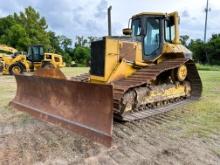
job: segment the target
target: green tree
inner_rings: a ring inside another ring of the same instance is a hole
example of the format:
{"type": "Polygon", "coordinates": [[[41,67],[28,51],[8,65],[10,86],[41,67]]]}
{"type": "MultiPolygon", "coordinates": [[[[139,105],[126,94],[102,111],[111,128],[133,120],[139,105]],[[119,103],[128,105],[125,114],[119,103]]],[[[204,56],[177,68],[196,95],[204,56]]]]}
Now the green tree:
{"type": "Polygon", "coordinates": [[[207,62],[206,57],[205,49],[206,45],[205,44],[202,40],[198,39],[196,40],[191,40],[191,42],[189,44],[189,48],[193,53],[193,59],[196,61],[194,62],[205,63],[207,62]]]}
{"type": "Polygon", "coordinates": [[[72,59],[74,55],[73,56],[74,52],[74,49],[72,47],[72,40],[63,35],[58,37],[59,39],[61,49],[62,48],[64,56],[64,60],[65,60],[67,66],[71,66],[72,59]]]}
{"type": "Polygon", "coordinates": [[[210,64],[220,64],[220,34],[213,34],[211,38],[208,42],[206,46],[207,54],[209,58],[210,64]]]}
{"type": "Polygon", "coordinates": [[[67,50],[71,48],[70,47],[72,46],[72,40],[63,35],[61,36],[59,36],[60,43],[63,50],[67,50]]]}
{"type": "Polygon", "coordinates": [[[189,45],[190,50],[193,52],[193,57],[196,62],[204,63],[208,63],[209,60],[209,64],[220,64],[220,34],[213,34],[212,36],[207,43],[205,43],[201,40],[199,39],[195,40],[191,40],[190,44],[189,45]],[[207,52],[207,57],[206,55],[207,52]],[[208,57],[208,61],[207,59],[208,57]]]}
{"type": "Polygon", "coordinates": [[[15,13],[14,15],[14,19],[15,19],[17,23],[22,24],[29,38],[31,38],[30,43],[31,44],[40,44],[44,45],[45,49],[51,49],[50,40],[48,32],[45,30],[49,27],[48,26],[44,17],[41,17],[39,13],[33,8],[31,7],[27,7],[24,12],[20,12],[20,14],[19,15],[15,13]]]}
{"type": "Polygon", "coordinates": [[[65,61],[66,65],[67,66],[69,66],[67,67],[71,66],[72,61],[72,57],[67,53],[62,54],[63,56],[63,60],[65,61]]]}
{"type": "Polygon", "coordinates": [[[27,50],[28,46],[36,44],[39,44],[44,45],[46,51],[54,52],[60,54],[64,56],[64,61],[67,63],[71,63],[71,52],[73,55],[73,48],[71,48],[72,44],[72,40],[64,36],[60,36],[56,35],[56,33],[51,31],[47,31],[48,26],[44,17],[41,17],[39,13],[33,8],[29,7],[24,10],[24,11],[19,13],[15,13],[6,17],[0,19],[0,42],[1,44],[5,44],[16,48],[19,50],[27,50]]]}
{"type": "Polygon", "coordinates": [[[75,47],[73,53],[72,55],[71,53],[72,58],[77,64],[81,64],[85,66],[88,66],[90,62],[91,56],[91,52],[90,47],[91,43],[95,41],[96,39],[97,41],[97,38],[92,36],[87,37],[81,36],[77,36],[76,38],[75,45],[74,43],[75,47]]]}
{"type": "Polygon", "coordinates": [[[52,51],[56,53],[61,54],[63,53],[63,51],[60,44],[60,37],[55,34],[55,32],[49,31],[48,33],[51,47],[51,51],[52,51]]]}
{"type": "Polygon", "coordinates": [[[8,29],[5,31],[5,33],[1,36],[0,41],[0,42],[5,44],[8,45],[9,45],[18,49],[19,49],[23,50],[21,49],[28,47],[26,46],[30,45],[30,40],[24,28],[19,24],[15,24],[13,25],[8,29]]]}
{"type": "Polygon", "coordinates": [[[13,16],[9,15],[9,16],[1,18],[0,21],[0,37],[5,34],[5,31],[10,28],[10,27],[16,23],[16,21],[15,21],[13,16]]]}
{"type": "Polygon", "coordinates": [[[87,43],[88,45],[88,40],[85,38],[83,37],[85,36],[77,36],[76,38],[75,47],[84,47],[88,46],[87,43]]]}
{"type": "Polygon", "coordinates": [[[6,44],[22,50],[27,50],[28,45],[39,44],[43,44],[47,51],[47,49],[51,48],[50,42],[50,38],[48,33],[46,30],[48,26],[44,17],[41,17],[39,13],[31,7],[27,7],[24,12],[20,12],[19,14],[15,13],[4,18],[0,18],[0,41],[2,44],[6,44]]]}
{"type": "Polygon", "coordinates": [[[90,48],[86,47],[77,46],[74,50],[74,56],[73,60],[78,64],[82,64],[88,66],[90,59],[90,48]]]}

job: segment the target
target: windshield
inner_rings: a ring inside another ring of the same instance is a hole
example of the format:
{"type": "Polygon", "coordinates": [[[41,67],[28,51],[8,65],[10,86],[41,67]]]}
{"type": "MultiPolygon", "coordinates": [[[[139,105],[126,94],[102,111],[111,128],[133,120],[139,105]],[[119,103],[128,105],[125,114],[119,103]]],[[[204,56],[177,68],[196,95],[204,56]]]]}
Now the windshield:
{"type": "Polygon", "coordinates": [[[146,24],[146,29],[147,33],[144,38],[144,48],[145,56],[149,56],[154,55],[155,51],[159,49],[160,43],[160,20],[157,18],[148,18],[146,24]]]}
{"type": "Polygon", "coordinates": [[[141,34],[141,20],[140,19],[136,19],[132,21],[132,36],[140,36],[141,34]]]}
{"type": "Polygon", "coordinates": [[[44,55],[43,47],[39,46],[31,46],[33,47],[29,47],[28,54],[28,59],[31,61],[38,62],[42,60],[44,55]]]}

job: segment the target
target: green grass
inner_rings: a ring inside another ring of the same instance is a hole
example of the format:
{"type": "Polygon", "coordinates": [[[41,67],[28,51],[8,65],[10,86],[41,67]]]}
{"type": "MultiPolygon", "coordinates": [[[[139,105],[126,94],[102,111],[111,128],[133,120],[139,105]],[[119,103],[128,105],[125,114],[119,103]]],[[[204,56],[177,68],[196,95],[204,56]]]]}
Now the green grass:
{"type": "MultiPolygon", "coordinates": [[[[181,131],[181,136],[186,137],[194,137],[194,136],[207,138],[211,136],[216,133],[220,132],[220,72],[218,71],[199,71],[200,75],[202,79],[203,85],[203,94],[201,100],[194,102],[179,108],[178,109],[183,112],[181,115],[182,117],[179,119],[173,122],[172,125],[167,125],[172,129],[179,128],[183,131],[181,131]]],[[[174,115],[179,111],[174,111],[170,113],[174,115]]]]}
{"type": "Polygon", "coordinates": [[[202,100],[194,104],[189,107],[193,110],[192,116],[187,118],[186,117],[187,122],[197,122],[197,126],[187,130],[188,133],[197,133],[200,135],[208,135],[211,130],[216,132],[220,132],[220,72],[218,71],[208,71],[210,72],[205,71],[201,71],[200,74],[202,78],[203,86],[203,95],[202,100]]]}
{"type": "Polygon", "coordinates": [[[220,66],[218,65],[207,65],[197,64],[197,66],[198,70],[211,71],[220,71],[220,66]]]}

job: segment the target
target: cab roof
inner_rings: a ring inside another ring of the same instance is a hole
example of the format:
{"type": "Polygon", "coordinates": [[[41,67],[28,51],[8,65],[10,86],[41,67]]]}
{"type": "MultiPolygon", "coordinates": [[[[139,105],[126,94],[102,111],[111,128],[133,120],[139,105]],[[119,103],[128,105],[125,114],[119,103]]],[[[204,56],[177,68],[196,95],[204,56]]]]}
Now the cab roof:
{"type": "Polygon", "coordinates": [[[142,12],[138,14],[132,16],[132,18],[135,18],[143,16],[166,16],[167,14],[167,13],[153,12],[142,12]]]}

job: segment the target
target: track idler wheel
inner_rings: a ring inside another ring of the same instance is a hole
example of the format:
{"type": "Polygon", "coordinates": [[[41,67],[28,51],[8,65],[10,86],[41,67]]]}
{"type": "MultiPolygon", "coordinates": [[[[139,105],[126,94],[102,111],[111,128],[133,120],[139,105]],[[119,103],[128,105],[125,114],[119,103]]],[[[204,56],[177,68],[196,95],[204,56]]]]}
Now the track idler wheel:
{"type": "Polygon", "coordinates": [[[173,81],[180,81],[181,82],[185,80],[187,76],[188,71],[186,65],[183,64],[181,65],[176,69],[172,70],[172,72],[171,76],[173,81]]]}

